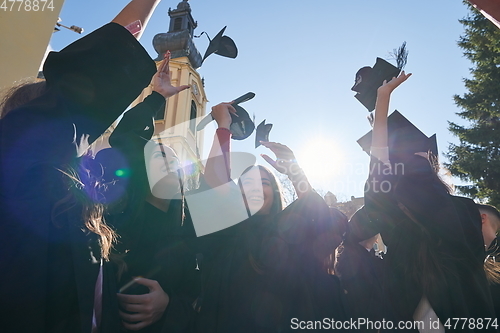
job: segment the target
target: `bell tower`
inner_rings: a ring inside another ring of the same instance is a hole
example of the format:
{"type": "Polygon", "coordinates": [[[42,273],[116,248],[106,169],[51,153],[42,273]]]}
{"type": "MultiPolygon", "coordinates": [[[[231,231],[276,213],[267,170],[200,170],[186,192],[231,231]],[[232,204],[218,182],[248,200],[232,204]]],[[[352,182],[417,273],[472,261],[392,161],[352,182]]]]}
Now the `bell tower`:
{"type": "MultiPolygon", "coordinates": [[[[170,18],[169,28],[168,32],[157,34],[153,39],[153,45],[158,55],[155,60],[157,65],[163,60],[166,51],[171,51],[170,70],[171,84],[175,86],[190,85],[191,87],[166,100],[165,108],[158,111],[155,117],[155,127],[154,138],[161,141],[174,149],[183,165],[193,165],[186,170],[186,181],[188,188],[197,182],[198,172],[204,167],[199,162],[202,156],[203,140],[202,132],[196,132],[196,119],[204,116],[207,102],[203,81],[196,69],[202,66],[202,58],[193,41],[194,29],[198,26],[191,14],[191,8],[187,0],[183,0],[178,4],[176,9],[169,8],[168,14],[170,18]]],[[[92,149],[94,153],[109,146],[108,139],[116,124],[115,122],[93,145],[92,149]]],[[[151,86],[147,86],[131,105],[136,105],[151,93],[151,86]]]]}
{"type": "Polygon", "coordinates": [[[191,9],[189,4],[187,0],[183,0],[182,2],[178,4],[177,8],[173,10],[169,9],[168,13],[171,19],[169,29],[169,33],[177,32],[187,30],[191,37],[193,34],[194,30],[197,26],[197,22],[195,22],[191,14],[191,9]]]}
{"type": "Polygon", "coordinates": [[[167,100],[164,110],[160,110],[155,118],[155,135],[174,149],[177,153],[182,163],[188,164],[198,161],[202,155],[203,137],[196,132],[196,119],[205,115],[205,111],[207,100],[202,79],[196,69],[201,66],[202,58],[193,41],[194,31],[198,24],[191,14],[191,8],[187,0],[182,0],[175,9],[169,9],[168,13],[170,20],[168,32],[157,34],[153,39],[153,46],[159,56],[155,59],[158,65],[166,51],[171,51],[170,69],[171,81],[173,86],[190,85],[190,89],[185,90],[167,100]]]}

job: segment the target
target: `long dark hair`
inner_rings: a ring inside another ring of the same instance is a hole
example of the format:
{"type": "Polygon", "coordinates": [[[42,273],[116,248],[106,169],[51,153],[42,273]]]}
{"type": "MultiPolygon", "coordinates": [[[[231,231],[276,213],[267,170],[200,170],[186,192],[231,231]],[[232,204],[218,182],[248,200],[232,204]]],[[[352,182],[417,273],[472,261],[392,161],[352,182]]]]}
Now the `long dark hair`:
{"type": "MultiPolygon", "coordinates": [[[[267,175],[270,180],[273,191],[273,203],[270,210],[270,214],[274,214],[278,213],[284,209],[284,201],[282,187],[278,181],[276,177],[272,171],[266,167],[261,165],[253,165],[248,167],[243,171],[242,176],[246,173],[254,168],[258,168],[260,171],[264,171],[267,175]]],[[[238,184],[241,189],[241,175],[238,180],[238,184]]]]}
{"type": "MultiPolygon", "coordinates": [[[[436,290],[445,290],[448,284],[446,276],[457,274],[450,265],[463,259],[440,250],[440,245],[443,241],[442,235],[431,233],[422,221],[429,219],[429,213],[433,216],[440,209],[444,209],[443,205],[451,205],[450,198],[451,188],[439,176],[439,164],[436,157],[429,153],[429,158],[415,155],[408,156],[405,161],[405,172],[399,176],[394,186],[394,196],[401,213],[395,219],[406,220],[409,234],[420,235],[421,241],[415,243],[413,247],[407,251],[407,255],[414,264],[410,265],[398,265],[404,270],[403,274],[406,280],[412,284],[419,287],[424,294],[431,295],[436,290]]],[[[398,251],[405,252],[406,246],[400,249],[392,248],[398,251]]],[[[458,223],[458,216],[447,216],[452,219],[456,218],[458,223]]],[[[402,245],[408,240],[401,240],[402,245]]]]}
{"type": "MultiPolygon", "coordinates": [[[[242,176],[246,173],[255,168],[259,168],[259,171],[264,171],[267,175],[270,181],[273,192],[273,202],[270,209],[269,216],[274,215],[280,212],[284,209],[284,201],[281,186],[273,172],[264,166],[260,165],[253,165],[246,168],[238,180],[238,185],[243,193],[243,190],[241,180],[242,176]]],[[[248,260],[251,266],[255,272],[262,275],[266,273],[265,265],[259,262],[256,258],[255,247],[252,241],[254,239],[249,239],[245,239],[248,256],[248,260]]]]}

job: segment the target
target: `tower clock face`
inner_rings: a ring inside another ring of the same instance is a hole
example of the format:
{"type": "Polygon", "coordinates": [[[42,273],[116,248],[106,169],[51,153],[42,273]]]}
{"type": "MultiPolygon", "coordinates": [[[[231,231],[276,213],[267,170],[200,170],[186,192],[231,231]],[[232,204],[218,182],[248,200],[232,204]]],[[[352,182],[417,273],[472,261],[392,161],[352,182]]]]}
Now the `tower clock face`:
{"type": "Polygon", "coordinates": [[[193,83],[192,86],[192,92],[196,95],[200,94],[199,93],[198,87],[196,83],[193,83]]]}

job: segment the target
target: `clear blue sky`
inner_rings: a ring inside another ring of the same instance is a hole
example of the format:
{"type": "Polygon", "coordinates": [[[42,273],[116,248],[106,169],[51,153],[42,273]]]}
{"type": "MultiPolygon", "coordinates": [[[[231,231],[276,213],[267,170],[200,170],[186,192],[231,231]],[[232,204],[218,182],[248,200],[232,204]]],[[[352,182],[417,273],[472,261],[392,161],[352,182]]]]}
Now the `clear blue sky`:
{"type": "MultiPolygon", "coordinates": [[[[354,92],[350,91],[356,71],[361,67],[374,64],[376,56],[390,60],[390,52],[406,40],[409,51],[407,71],[413,73],[412,77],[393,94],[391,108],[399,110],[428,136],[437,133],[441,161],[446,161],[444,155],[450,142],[458,142],[447,130],[448,121],[463,123],[455,113],[459,111],[453,102],[453,94],[464,94],[463,78],[468,77],[471,64],[463,55],[456,42],[463,33],[463,26],[457,21],[467,15],[467,8],[460,0],[422,1],[383,0],[251,1],[217,0],[211,1],[191,0],[192,15],[198,24],[195,34],[207,31],[212,38],[222,27],[227,25],[226,34],[236,42],[240,53],[236,59],[211,56],[198,71],[205,79],[205,87],[208,99],[207,109],[221,101],[229,101],[249,91],[255,92],[257,97],[243,105],[251,115],[255,114],[257,124],[264,119],[274,124],[270,139],[287,145],[293,149],[315,188],[335,193],[341,201],[349,199],[351,195],[361,196],[368,169],[368,158],[355,141],[371,129],[366,118],[368,112],[354,97],[354,92]]],[[[66,0],[60,16],[63,24],[83,27],[87,33],[110,21],[128,1],[66,0]]],[[[154,34],[167,32],[169,24],[168,9],[176,7],[179,1],[162,0],[140,40],[152,57],[158,56],[151,45],[154,34]]],[[[50,46],[57,51],[80,36],[72,32],[63,30],[53,35],[50,46]]],[[[233,151],[247,151],[257,155],[267,152],[265,148],[253,149],[253,136],[246,141],[233,143],[233,151]]],[[[194,40],[202,55],[209,41],[204,37],[194,40]]],[[[209,125],[205,141],[211,143],[213,129],[209,125]]],[[[259,156],[258,163],[266,164],[259,156]]],[[[209,150],[205,145],[205,156],[209,150]]]]}

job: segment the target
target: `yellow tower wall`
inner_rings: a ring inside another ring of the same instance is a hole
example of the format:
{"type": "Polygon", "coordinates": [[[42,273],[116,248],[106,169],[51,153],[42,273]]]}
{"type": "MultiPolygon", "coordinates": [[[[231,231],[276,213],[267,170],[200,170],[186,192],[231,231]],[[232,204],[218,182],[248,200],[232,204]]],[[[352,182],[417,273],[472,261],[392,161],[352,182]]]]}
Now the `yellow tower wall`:
{"type": "MultiPolygon", "coordinates": [[[[1,65],[0,86],[2,90],[11,86],[17,81],[36,78],[45,53],[62,7],[65,0],[52,0],[53,10],[49,9],[50,0],[46,2],[40,0],[37,12],[33,6],[34,1],[30,2],[31,7],[26,6],[28,3],[17,1],[18,2],[6,1],[7,8],[0,9],[0,61],[1,65]],[[42,11],[42,9],[45,3],[45,7],[42,11]]],[[[3,2],[4,1],[0,1],[0,6],[3,2]]]]}

